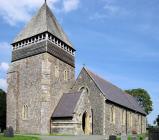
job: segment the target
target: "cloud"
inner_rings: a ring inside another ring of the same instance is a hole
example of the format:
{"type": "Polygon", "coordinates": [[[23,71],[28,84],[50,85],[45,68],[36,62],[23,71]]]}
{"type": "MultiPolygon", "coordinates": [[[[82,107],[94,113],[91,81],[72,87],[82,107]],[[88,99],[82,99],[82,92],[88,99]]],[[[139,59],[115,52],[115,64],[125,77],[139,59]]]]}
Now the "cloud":
{"type": "Polygon", "coordinates": [[[114,14],[118,14],[116,13],[120,12],[121,8],[120,7],[116,5],[110,4],[107,3],[104,7],[105,11],[108,12],[108,13],[113,15],[114,14]]]}
{"type": "Polygon", "coordinates": [[[126,9],[123,8],[125,7],[120,6],[122,5],[117,4],[117,0],[102,0],[103,2],[103,4],[101,8],[92,15],[90,17],[91,20],[95,20],[108,18],[112,17],[110,18],[116,17],[123,16],[128,14],[126,9]]]}
{"type": "Polygon", "coordinates": [[[76,10],[78,8],[79,4],[79,0],[64,0],[63,3],[63,8],[65,12],[69,12],[73,10],[76,10]]]}
{"type": "MultiPolygon", "coordinates": [[[[32,17],[32,13],[44,3],[44,0],[21,0],[20,2],[17,0],[0,0],[0,16],[8,23],[13,26],[17,24],[15,23],[22,22],[26,22],[32,17]]],[[[64,12],[69,12],[73,10],[77,9],[79,2],[79,0],[47,0],[47,2],[50,7],[55,9],[55,6],[57,4],[59,4],[63,2],[63,6],[62,8],[64,12]]],[[[56,8],[57,10],[58,8],[58,7],[56,8]]]]}
{"type": "Polygon", "coordinates": [[[0,78],[0,89],[2,89],[6,91],[7,89],[7,84],[6,79],[0,78]]]}
{"type": "Polygon", "coordinates": [[[2,51],[3,52],[5,50],[7,50],[11,48],[12,47],[8,44],[10,43],[4,42],[0,42],[0,48],[2,51]]]}
{"type": "Polygon", "coordinates": [[[10,43],[4,42],[0,42],[0,62],[7,62],[5,61],[10,62],[11,56],[11,45],[8,44],[10,43]]]}
{"type": "Polygon", "coordinates": [[[9,64],[5,62],[1,62],[3,63],[0,63],[0,70],[7,71],[9,67],[9,64]]]}

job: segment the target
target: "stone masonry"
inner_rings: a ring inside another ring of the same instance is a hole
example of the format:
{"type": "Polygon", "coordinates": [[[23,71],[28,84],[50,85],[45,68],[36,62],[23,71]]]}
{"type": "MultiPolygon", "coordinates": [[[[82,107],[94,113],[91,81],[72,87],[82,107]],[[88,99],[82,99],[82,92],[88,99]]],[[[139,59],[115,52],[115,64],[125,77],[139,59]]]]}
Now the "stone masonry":
{"type": "Polygon", "coordinates": [[[7,126],[13,126],[14,130],[21,133],[50,133],[50,119],[53,111],[55,107],[63,93],[67,91],[72,85],[74,81],[74,68],[71,66],[59,60],[47,53],[42,54],[38,55],[17,61],[12,63],[9,70],[8,75],[8,85],[9,83],[8,91],[7,106],[8,110],[7,111],[8,115],[7,120],[7,126]],[[28,119],[23,120],[22,115],[22,109],[24,105],[28,105],[28,119]],[[64,73],[65,69],[69,71],[69,77],[68,81],[63,81],[64,73]],[[59,76],[55,78],[55,66],[59,66],[59,76]]]}

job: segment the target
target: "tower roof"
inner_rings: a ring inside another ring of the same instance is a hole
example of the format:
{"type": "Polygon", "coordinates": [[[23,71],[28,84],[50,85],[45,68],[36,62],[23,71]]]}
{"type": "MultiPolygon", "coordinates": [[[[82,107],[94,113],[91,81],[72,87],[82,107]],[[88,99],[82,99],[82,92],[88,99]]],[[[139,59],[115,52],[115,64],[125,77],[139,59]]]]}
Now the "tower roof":
{"type": "Polygon", "coordinates": [[[67,36],[57,21],[51,10],[48,6],[46,2],[42,5],[42,6],[37,13],[26,26],[18,35],[14,40],[13,43],[15,43],[31,37],[44,32],[48,32],[52,34],[71,47],[72,47],[72,45],[67,36]]]}

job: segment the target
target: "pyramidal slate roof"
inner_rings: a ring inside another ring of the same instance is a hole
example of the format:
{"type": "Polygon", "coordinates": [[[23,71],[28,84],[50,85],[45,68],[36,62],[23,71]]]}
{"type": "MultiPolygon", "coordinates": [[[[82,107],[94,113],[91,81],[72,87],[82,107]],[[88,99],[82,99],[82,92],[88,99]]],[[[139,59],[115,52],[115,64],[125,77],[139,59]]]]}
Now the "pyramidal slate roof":
{"type": "Polygon", "coordinates": [[[95,74],[89,70],[85,68],[84,68],[92,79],[96,84],[103,94],[105,95],[106,99],[117,104],[130,109],[143,114],[146,115],[145,111],[142,108],[138,103],[136,99],[133,96],[129,95],[122,90],[116,86],[112,84],[104,79],[95,74]]]}
{"type": "Polygon", "coordinates": [[[51,10],[48,6],[46,2],[42,5],[42,6],[37,13],[26,26],[18,35],[14,40],[13,43],[19,42],[20,41],[31,37],[44,32],[48,32],[52,34],[64,42],[71,47],[72,47],[72,45],[67,36],[57,21],[54,15],[51,10]]]}
{"type": "Polygon", "coordinates": [[[75,92],[77,93],[64,93],[55,109],[55,110],[52,115],[52,118],[56,118],[67,117],[73,117],[73,114],[78,101],[81,95],[81,93],[79,92],[75,92]]]}

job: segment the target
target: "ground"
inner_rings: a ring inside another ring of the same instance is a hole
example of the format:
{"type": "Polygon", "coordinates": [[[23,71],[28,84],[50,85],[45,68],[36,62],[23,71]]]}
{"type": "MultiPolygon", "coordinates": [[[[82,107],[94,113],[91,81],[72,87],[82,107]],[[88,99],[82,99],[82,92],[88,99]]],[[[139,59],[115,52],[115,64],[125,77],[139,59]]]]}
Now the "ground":
{"type": "Polygon", "coordinates": [[[22,136],[18,135],[12,138],[5,137],[2,135],[0,135],[0,140],[40,140],[40,138],[32,136],[22,136]]]}
{"type": "Polygon", "coordinates": [[[106,140],[104,136],[41,136],[41,139],[44,140],[106,140]]]}
{"type": "MultiPolygon", "coordinates": [[[[108,140],[104,137],[106,136],[92,135],[94,136],[42,136],[38,135],[32,136],[23,136],[17,135],[13,138],[7,138],[2,136],[4,135],[0,135],[0,140],[108,140]]],[[[148,140],[147,138],[144,140],[148,140]]],[[[116,139],[119,140],[121,139],[116,139]]],[[[130,138],[129,140],[131,140],[130,138]]]]}

